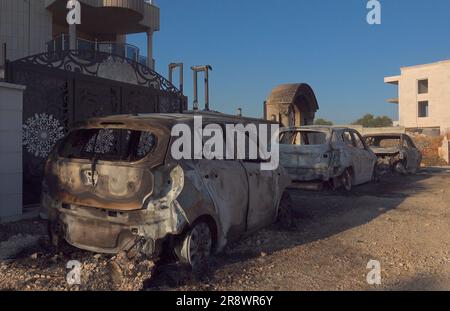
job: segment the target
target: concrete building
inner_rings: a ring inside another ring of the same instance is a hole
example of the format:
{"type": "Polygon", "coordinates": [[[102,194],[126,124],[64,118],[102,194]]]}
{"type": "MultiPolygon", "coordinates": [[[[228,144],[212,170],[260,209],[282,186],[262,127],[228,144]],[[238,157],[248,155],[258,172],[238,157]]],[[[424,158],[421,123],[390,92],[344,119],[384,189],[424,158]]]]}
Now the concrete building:
{"type": "Polygon", "coordinates": [[[401,68],[401,74],[398,76],[386,77],[384,80],[386,84],[398,85],[398,98],[390,99],[387,101],[399,105],[399,120],[398,125],[404,127],[409,130],[419,130],[428,133],[447,134],[450,130],[450,60],[433,63],[401,68]]]}
{"type": "Polygon", "coordinates": [[[153,53],[153,32],[159,31],[160,19],[159,8],[150,0],[79,0],[81,7],[81,24],[69,26],[66,19],[68,12],[66,6],[68,0],[0,0],[0,79],[3,74],[5,58],[11,61],[28,56],[44,52],[50,52],[65,49],[94,49],[104,52],[109,52],[133,59],[154,68],[153,53]],[[148,55],[142,55],[137,47],[125,43],[126,34],[147,33],[148,55]]]}

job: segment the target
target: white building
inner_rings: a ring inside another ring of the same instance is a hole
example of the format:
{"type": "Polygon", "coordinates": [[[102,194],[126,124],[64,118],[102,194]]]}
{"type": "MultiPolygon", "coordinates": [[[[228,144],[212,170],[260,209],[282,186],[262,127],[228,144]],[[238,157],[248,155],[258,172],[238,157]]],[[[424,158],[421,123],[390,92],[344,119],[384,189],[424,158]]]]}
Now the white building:
{"type": "Polygon", "coordinates": [[[398,86],[398,98],[390,99],[387,101],[399,105],[399,125],[412,130],[424,130],[428,132],[439,132],[443,134],[450,132],[450,60],[433,63],[401,68],[401,72],[400,76],[386,77],[384,82],[398,86]]]}

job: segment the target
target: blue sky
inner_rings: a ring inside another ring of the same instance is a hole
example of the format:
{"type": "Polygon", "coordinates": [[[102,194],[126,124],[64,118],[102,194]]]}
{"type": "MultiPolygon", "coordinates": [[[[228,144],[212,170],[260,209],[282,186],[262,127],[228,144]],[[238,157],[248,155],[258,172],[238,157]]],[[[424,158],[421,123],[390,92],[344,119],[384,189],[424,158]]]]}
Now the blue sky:
{"type": "MultiPolygon", "coordinates": [[[[347,123],[355,120],[366,113],[389,116],[397,120],[397,105],[386,103],[386,99],[397,96],[397,87],[383,84],[383,77],[400,74],[400,67],[436,61],[450,58],[450,0],[380,0],[382,7],[382,24],[373,26],[366,24],[367,0],[190,0],[158,0],[157,4],[161,9],[161,30],[154,35],[154,51],[157,71],[167,77],[167,63],[183,61],[186,66],[209,64],[215,68],[211,75],[211,104],[213,109],[228,113],[234,113],[238,107],[242,107],[245,115],[261,117],[263,113],[263,103],[273,87],[281,83],[302,82],[309,83],[315,91],[320,105],[318,116],[340,123],[347,123]]],[[[127,41],[140,47],[146,53],[145,34],[130,35],[127,41]]],[[[192,80],[190,70],[185,70],[185,92],[192,106],[192,80]]]]}

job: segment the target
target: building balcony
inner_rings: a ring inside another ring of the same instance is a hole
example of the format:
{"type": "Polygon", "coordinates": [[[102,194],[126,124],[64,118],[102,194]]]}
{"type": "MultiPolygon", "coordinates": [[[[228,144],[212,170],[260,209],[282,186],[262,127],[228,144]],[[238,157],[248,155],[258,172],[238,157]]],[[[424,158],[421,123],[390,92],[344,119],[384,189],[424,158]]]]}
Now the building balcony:
{"type": "Polygon", "coordinates": [[[390,98],[386,100],[388,101],[386,102],[394,104],[399,104],[399,98],[390,98]]]}
{"type": "MultiPolygon", "coordinates": [[[[159,31],[160,25],[160,13],[159,8],[154,5],[152,1],[146,0],[79,0],[81,7],[81,24],[77,26],[78,31],[91,35],[95,34],[98,38],[101,35],[138,33],[150,31],[159,31]]],[[[45,4],[47,9],[52,12],[54,24],[63,27],[67,27],[66,17],[67,15],[66,0],[46,0],[45,4]]]]}
{"type": "MultiPolygon", "coordinates": [[[[106,53],[113,55],[117,55],[140,63],[143,65],[148,65],[146,56],[140,55],[140,49],[133,45],[125,43],[109,42],[91,41],[78,38],[76,41],[76,50],[96,52],[95,51],[106,53]]],[[[70,42],[70,36],[66,34],[63,34],[48,42],[47,43],[47,52],[52,53],[64,51],[69,50],[70,42]]]]}

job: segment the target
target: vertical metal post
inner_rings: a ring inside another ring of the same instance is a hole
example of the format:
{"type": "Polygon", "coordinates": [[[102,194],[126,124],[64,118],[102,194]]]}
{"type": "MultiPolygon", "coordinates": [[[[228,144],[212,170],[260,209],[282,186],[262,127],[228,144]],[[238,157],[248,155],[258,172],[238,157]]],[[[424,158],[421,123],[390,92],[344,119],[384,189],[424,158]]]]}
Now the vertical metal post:
{"type": "Polygon", "coordinates": [[[209,97],[209,70],[212,70],[212,68],[209,64],[205,66],[197,66],[191,67],[194,73],[194,111],[196,106],[198,111],[198,91],[197,84],[198,72],[204,72],[205,74],[205,111],[209,111],[210,110],[209,97]]]}
{"type": "Polygon", "coordinates": [[[183,94],[184,90],[184,64],[182,63],[173,63],[169,64],[169,80],[172,84],[173,82],[173,71],[177,68],[179,68],[179,89],[182,94],[183,94]]]}
{"type": "Polygon", "coordinates": [[[238,108],[237,111],[237,115],[238,117],[242,117],[242,108],[238,108]]]}
{"type": "Polygon", "coordinates": [[[198,76],[198,72],[194,70],[193,72],[194,86],[194,94],[193,109],[194,111],[198,111],[199,108],[198,103],[198,80],[197,82],[198,76]]]}
{"type": "Polygon", "coordinates": [[[209,103],[209,71],[206,67],[205,74],[205,110],[208,111],[210,110],[209,103]]]}

